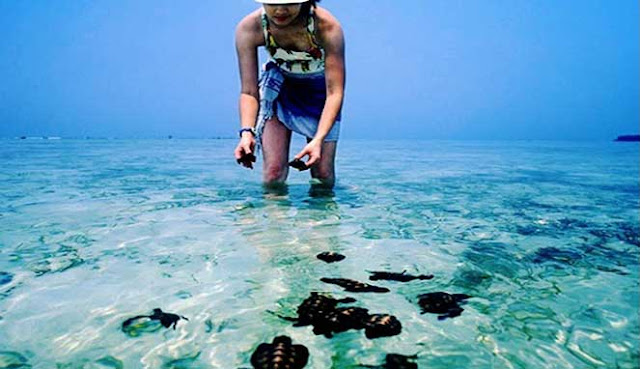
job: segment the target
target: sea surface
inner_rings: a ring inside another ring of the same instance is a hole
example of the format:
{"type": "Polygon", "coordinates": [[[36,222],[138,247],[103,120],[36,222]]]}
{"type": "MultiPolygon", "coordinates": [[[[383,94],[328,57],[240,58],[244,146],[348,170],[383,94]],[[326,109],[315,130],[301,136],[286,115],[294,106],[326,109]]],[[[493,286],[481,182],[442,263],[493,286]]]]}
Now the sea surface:
{"type": "MultiPolygon", "coordinates": [[[[245,170],[231,157],[236,140],[7,140],[0,140],[0,368],[251,368],[250,357],[258,345],[282,334],[309,349],[309,368],[343,369],[382,365],[387,352],[414,356],[419,368],[639,368],[639,147],[636,143],[515,141],[509,142],[343,140],[338,148],[336,189],[324,192],[310,185],[308,172],[291,172],[286,189],[266,190],[261,186],[261,170],[245,170]],[[391,313],[402,323],[402,334],[369,340],[361,329],[339,333],[330,338],[314,334],[311,326],[297,327],[283,317],[295,317],[298,305],[314,291],[338,298],[352,297],[371,313],[391,313]],[[436,291],[470,295],[460,316],[441,320],[434,314],[421,312],[417,296],[436,291]],[[151,324],[137,324],[134,330],[123,330],[122,323],[133,316],[150,314],[155,307],[187,317],[173,329],[151,324]],[[320,281],[321,277],[348,278],[388,288],[389,293],[352,293],[320,281]],[[407,282],[369,281],[369,271],[406,272],[412,274],[434,274],[434,279],[407,282]],[[324,250],[345,254],[344,261],[328,264],[315,257],[324,250]]],[[[294,140],[292,157],[303,145],[294,140]]]]}

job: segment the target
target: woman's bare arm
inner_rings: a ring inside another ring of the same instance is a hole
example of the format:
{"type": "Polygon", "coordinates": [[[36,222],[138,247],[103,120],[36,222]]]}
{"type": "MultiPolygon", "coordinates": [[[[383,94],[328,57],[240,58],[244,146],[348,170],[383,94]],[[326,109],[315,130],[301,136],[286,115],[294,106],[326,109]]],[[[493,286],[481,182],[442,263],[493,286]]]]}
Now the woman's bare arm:
{"type": "MultiPolygon", "coordinates": [[[[236,29],[236,48],[238,59],[241,82],[241,91],[239,101],[240,122],[242,128],[254,128],[259,110],[258,69],[258,61],[257,48],[265,43],[260,23],[260,12],[257,11],[250,14],[239,23],[236,29]]],[[[235,155],[236,159],[240,159],[243,155],[253,153],[255,145],[255,139],[250,132],[244,132],[238,145],[235,150],[235,155]]]]}
{"type": "Polygon", "coordinates": [[[236,29],[236,44],[241,82],[240,111],[241,123],[242,127],[253,127],[257,116],[259,103],[258,84],[258,59],[257,48],[264,43],[261,27],[259,21],[259,12],[254,12],[243,19],[238,25],[236,29]]]}
{"type": "Polygon", "coordinates": [[[345,49],[344,36],[342,28],[338,21],[326,10],[319,8],[318,11],[321,20],[319,23],[319,38],[325,50],[325,77],[326,81],[327,97],[316,135],[314,138],[323,140],[331,129],[342,106],[344,96],[345,82],[345,49]]]}
{"type": "Polygon", "coordinates": [[[319,19],[318,26],[318,37],[325,51],[325,75],[327,96],[316,134],[309,144],[295,157],[298,159],[308,155],[309,159],[306,164],[310,167],[320,159],[322,143],[334,124],[337,116],[340,111],[343,104],[346,74],[345,69],[345,46],[343,30],[338,21],[327,11],[319,7],[316,13],[319,19]]]}

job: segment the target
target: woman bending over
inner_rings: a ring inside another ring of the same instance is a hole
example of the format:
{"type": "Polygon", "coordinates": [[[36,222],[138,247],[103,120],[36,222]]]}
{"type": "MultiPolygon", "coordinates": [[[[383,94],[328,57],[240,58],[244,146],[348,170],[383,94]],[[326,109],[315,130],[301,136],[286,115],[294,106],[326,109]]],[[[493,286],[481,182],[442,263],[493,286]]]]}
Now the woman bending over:
{"type": "Polygon", "coordinates": [[[345,83],[344,38],[341,26],[328,10],[318,7],[315,0],[255,0],[264,6],[243,18],[236,28],[236,44],[241,78],[240,111],[240,141],[235,150],[235,157],[244,167],[252,168],[258,145],[263,153],[263,180],[266,185],[275,185],[285,183],[290,165],[302,170],[309,168],[313,177],[328,187],[333,187],[335,180],[334,166],[345,83]],[[305,136],[308,144],[289,162],[289,149],[292,131],[305,136]],[[270,57],[258,79],[258,49],[264,45],[270,57]]]}

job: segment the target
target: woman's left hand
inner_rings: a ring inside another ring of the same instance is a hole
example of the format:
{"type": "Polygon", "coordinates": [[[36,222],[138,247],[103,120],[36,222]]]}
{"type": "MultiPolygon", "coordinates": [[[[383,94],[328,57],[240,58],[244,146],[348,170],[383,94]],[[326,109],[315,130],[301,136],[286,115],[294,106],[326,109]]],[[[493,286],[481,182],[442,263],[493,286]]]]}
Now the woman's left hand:
{"type": "Polygon", "coordinates": [[[316,139],[312,139],[295,157],[295,159],[301,159],[306,156],[309,156],[309,160],[305,163],[308,168],[312,166],[320,160],[321,156],[322,145],[322,141],[316,139]]]}

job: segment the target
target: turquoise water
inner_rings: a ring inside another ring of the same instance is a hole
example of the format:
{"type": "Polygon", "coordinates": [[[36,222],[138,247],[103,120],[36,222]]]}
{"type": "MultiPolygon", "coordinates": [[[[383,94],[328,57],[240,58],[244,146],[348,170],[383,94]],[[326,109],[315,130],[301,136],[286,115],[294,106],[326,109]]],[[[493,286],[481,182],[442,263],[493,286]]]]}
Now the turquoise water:
{"type": "Polygon", "coordinates": [[[338,185],[333,193],[310,192],[308,173],[291,173],[287,191],[265,193],[260,184],[260,171],[247,171],[236,165],[231,155],[235,140],[62,140],[54,141],[0,140],[0,368],[247,368],[255,346],[283,333],[310,350],[309,368],[355,368],[357,364],[378,365],[389,352],[417,356],[419,368],[639,368],[639,155],[638,144],[542,142],[343,141],[338,150],[338,185]],[[330,339],[313,334],[311,327],[296,327],[276,315],[292,316],[311,291],[326,292],[337,298],[351,296],[372,313],[393,313],[404,326],[399,336],[368,340],[362,331],[341,332],[330,339]],[[433,279],[405,283],[380,281],[370,283],[391,289],[387,294],[353,294],[318,280],[322,277],[343,277],[368,282],[368,269],[435,275],[433,279]],[[417,295],[437,291],[472,295],[460,317],[440,321],[435,314],[420,314],[417,295]],[[126,318],[151,312],[156,307],[188,317],[173,330],[161,328],[131,338],[119,329],[126,318]],[[348,256],[343,262],[328,265],[314,257],[322,251],[336,251],[348,256]]]}

